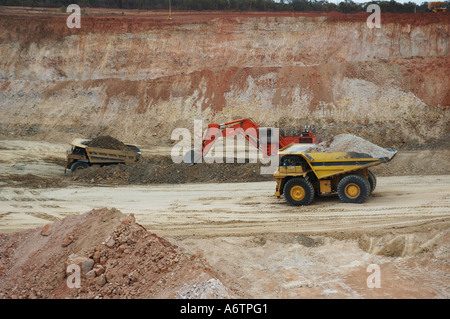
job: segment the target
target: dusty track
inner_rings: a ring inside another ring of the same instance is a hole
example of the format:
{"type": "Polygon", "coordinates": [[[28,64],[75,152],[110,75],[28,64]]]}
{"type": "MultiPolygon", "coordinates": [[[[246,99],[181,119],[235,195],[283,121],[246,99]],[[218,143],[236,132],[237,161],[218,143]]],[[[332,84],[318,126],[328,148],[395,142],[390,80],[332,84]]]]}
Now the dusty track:
{"type": "Polygon", "coordinates": [[[163,236],[197,236],[206,237],[229,236],[241,236],[288,233],[323,234],[345,231],[377,231],[383,233],[392,229],[429,224],[448,223],[450,207],[449,196],[450,178],[447,176],[425,176],[409,177],[380,177],[376,192],[363,205],[353,205],[343,204],[335,197],[317,199],[311,206],[298,208],[286,205],[283,199],[278,199],[273,196],[274,182],[226,184],[191,184],[154,186],[100,187],[84,187],[78,186],[53,189],[41,189],[3,188],[1,192],[1,223],[0,232],[11,232],[30,227],[39,226],[68,215],[83,212],[93,207],[115,207],[126,213],[134,213],[138,221],[151,231],[163,236]]]}

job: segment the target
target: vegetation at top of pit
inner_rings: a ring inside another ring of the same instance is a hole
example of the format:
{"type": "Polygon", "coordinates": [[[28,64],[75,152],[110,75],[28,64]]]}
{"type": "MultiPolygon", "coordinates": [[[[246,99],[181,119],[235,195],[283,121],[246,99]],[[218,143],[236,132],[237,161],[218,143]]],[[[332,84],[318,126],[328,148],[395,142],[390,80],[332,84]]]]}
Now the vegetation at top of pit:
{"type": "MultiPolygon", "coordinates": [[[[170,0],[171,10],[229,10],[252,11],[316,11],[329,12],[334,11],[344,13],[353,13],[365,11],[369,4],[378,4],[382,12],[401,13],[428,12],[427,1],[419,5],[413,2],[401,3],[394,1],[370,1],[363,3],[356,3],[351,0],[345,0],[338,3],[338,4],[324,0],[281,0],[277,1],[273,0],[170,0]]],[[[100,8],[129,9],[158,10],[169,9],[169,0],[65,0],[0,0],[0,5],[8,6],[49,7],[57,8],[60,7],[66,7],[71,4],[77,4],[81,7],[100,8]]]]}

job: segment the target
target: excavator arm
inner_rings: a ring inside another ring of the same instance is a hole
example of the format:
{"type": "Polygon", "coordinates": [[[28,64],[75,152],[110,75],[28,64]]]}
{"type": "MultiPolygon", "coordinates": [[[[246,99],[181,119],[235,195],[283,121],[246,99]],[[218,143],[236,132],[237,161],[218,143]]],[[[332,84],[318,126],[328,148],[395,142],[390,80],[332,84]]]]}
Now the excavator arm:
{"type": "Polygon", "coordinates": [[[184,162],[190,165],[198,163],[202,157],[206,155],[209,152],[216,140],[222,137],[231,137],[241,135],[247,139],[254,147],[260,149],[259,134],[259,130],[260,126],[249,118],[245,118],[219,124],[213,123],[208,125],[208,127],[205,132],[202,139],[201,149],[193,149],[185,154],[184,162]]]}
{"type": "Polygon", "coordinates": [[[202,140],[201,149],[197,149],[195,148],[185,154],[184,162],[189,165],[193,165],[199,162],[210,150],[217,139],[221,137],[231,137],[241,135],[249,141],[253,146],[261,151],[264,158],[273,155],[278,149],[293,143],[316,143],[315,134],[310,130],[303,130],[303,132],[298,135],[286,137],[280,134],[277,141],[271,142],[272,128],[263,128],[252,120],[248,118],[244,118],[220,124],[209,124],[204,134],[202,140]],[[264,134],[260,133],[264,130],[267,130],[264,134]],[[267,137],[262,141],[261,140],[263,136],[267,137]]]}
{"type": "Polygon", "coordinates": [[[221,137],[231,137],[235,136],[240,135],[244,136],[254,147],[259,148],[259,125],[249,119],[241,119],[237,120],[220,124],[209,124],[207,129],[203,137],[202,144],[202,155],[205,156],[209,151],[212,146],[216,140],[221,137]]]}

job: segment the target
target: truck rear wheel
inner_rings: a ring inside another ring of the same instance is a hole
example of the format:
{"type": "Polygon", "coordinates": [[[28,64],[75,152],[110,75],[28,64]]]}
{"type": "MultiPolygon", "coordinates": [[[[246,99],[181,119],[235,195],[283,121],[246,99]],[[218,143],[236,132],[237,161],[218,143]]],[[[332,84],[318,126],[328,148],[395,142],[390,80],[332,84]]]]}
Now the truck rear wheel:
{"type": "Polygon", "coordinates": [[[371,188],[371,193],[375,190],[377,183],[376,177],[374,173],[369,170],[368,171],[368,180],[370,184],[371,188]]]}
{"type": "Polygon", "coordinates": [[[297,206],[304,205],[309,205],[314,197],[314,188],[312,184],[307,180],[303,178],[291,178],[285,185],[283,191],[284,196],[287,202],[291,205],[297,206]]]}
{"type": "Polygon", "coordinates": [[[339,197],[342,202],[347,203],[363,203],[369,195],[371,191],[371,186],[368,180],[363,175],[349,175],[342,178],[338,184],[337,191],[339,197]]]}
{"type": "Polygon", "coordinates": [[[79,169],[84,169],[90,166],[88,164],[83,162],[78,162],[78,161],[74,163],[73,163],[71,167],[71,172],[73,172],[79,169]]]}

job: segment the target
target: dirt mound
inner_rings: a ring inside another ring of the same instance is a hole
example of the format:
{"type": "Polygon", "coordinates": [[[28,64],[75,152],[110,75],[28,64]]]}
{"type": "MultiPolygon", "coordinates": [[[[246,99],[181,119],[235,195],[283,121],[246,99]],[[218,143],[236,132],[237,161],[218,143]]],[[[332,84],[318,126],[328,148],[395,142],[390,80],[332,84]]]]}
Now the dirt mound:
{"type": "Polygon", "coordinates": [[[10,235],[0,235],[0,298],[176,298],[190,297],[221,298],[230,297],[228,290],[199,255],[188,255],[166,240],[146,231],[144,227],[136,223],[133,215],[127,216],[115,209],[102,208],[77,216],[71,216],[40,228],[33,229],[10,235]],[[79,276],[75,276],[77,267],[79,276]]]}
{"type": "Polygon", "coordinates": [[[308,149],[308,152],[314,153],[315,152],[347,152],[362,153],[374,158],[389,158],[394,157],[395,153],[384,148],[378,146],[372,143],[357,136],[350,134],[341,134],[334,137],[327,141],[318,144],[318,145],[308,149]]]}
{"type": "Polygon", "coordinates": [[[272,175],[261,175],[260,170],[261,164],[253,163],[234,163],[230,164],[222,163],[201,163],[193,166],[189,166],[183,163],[179,164],[174,163],[170,156],[155,156],[150,158],[142,157],[135,163],[127,165],[118,165],[114,167],[104,166],[105,167],[94,166],[81,170],[75,172],[68,176],[74,181],[78,181],[90,183],[125,184],[177,184],[203,182],[203,183],[230,182],[246,182],[265,181],[273,179],[272,175]]]}
{"type": "Polygon", "coordinates": [[[109,149],[118,150],[129,151],[130,149],[122,142],[108,135],[104,136],[99,136],[91,140],[86,142],[85,145],[92,147],[95,147],[109,149]]]}

